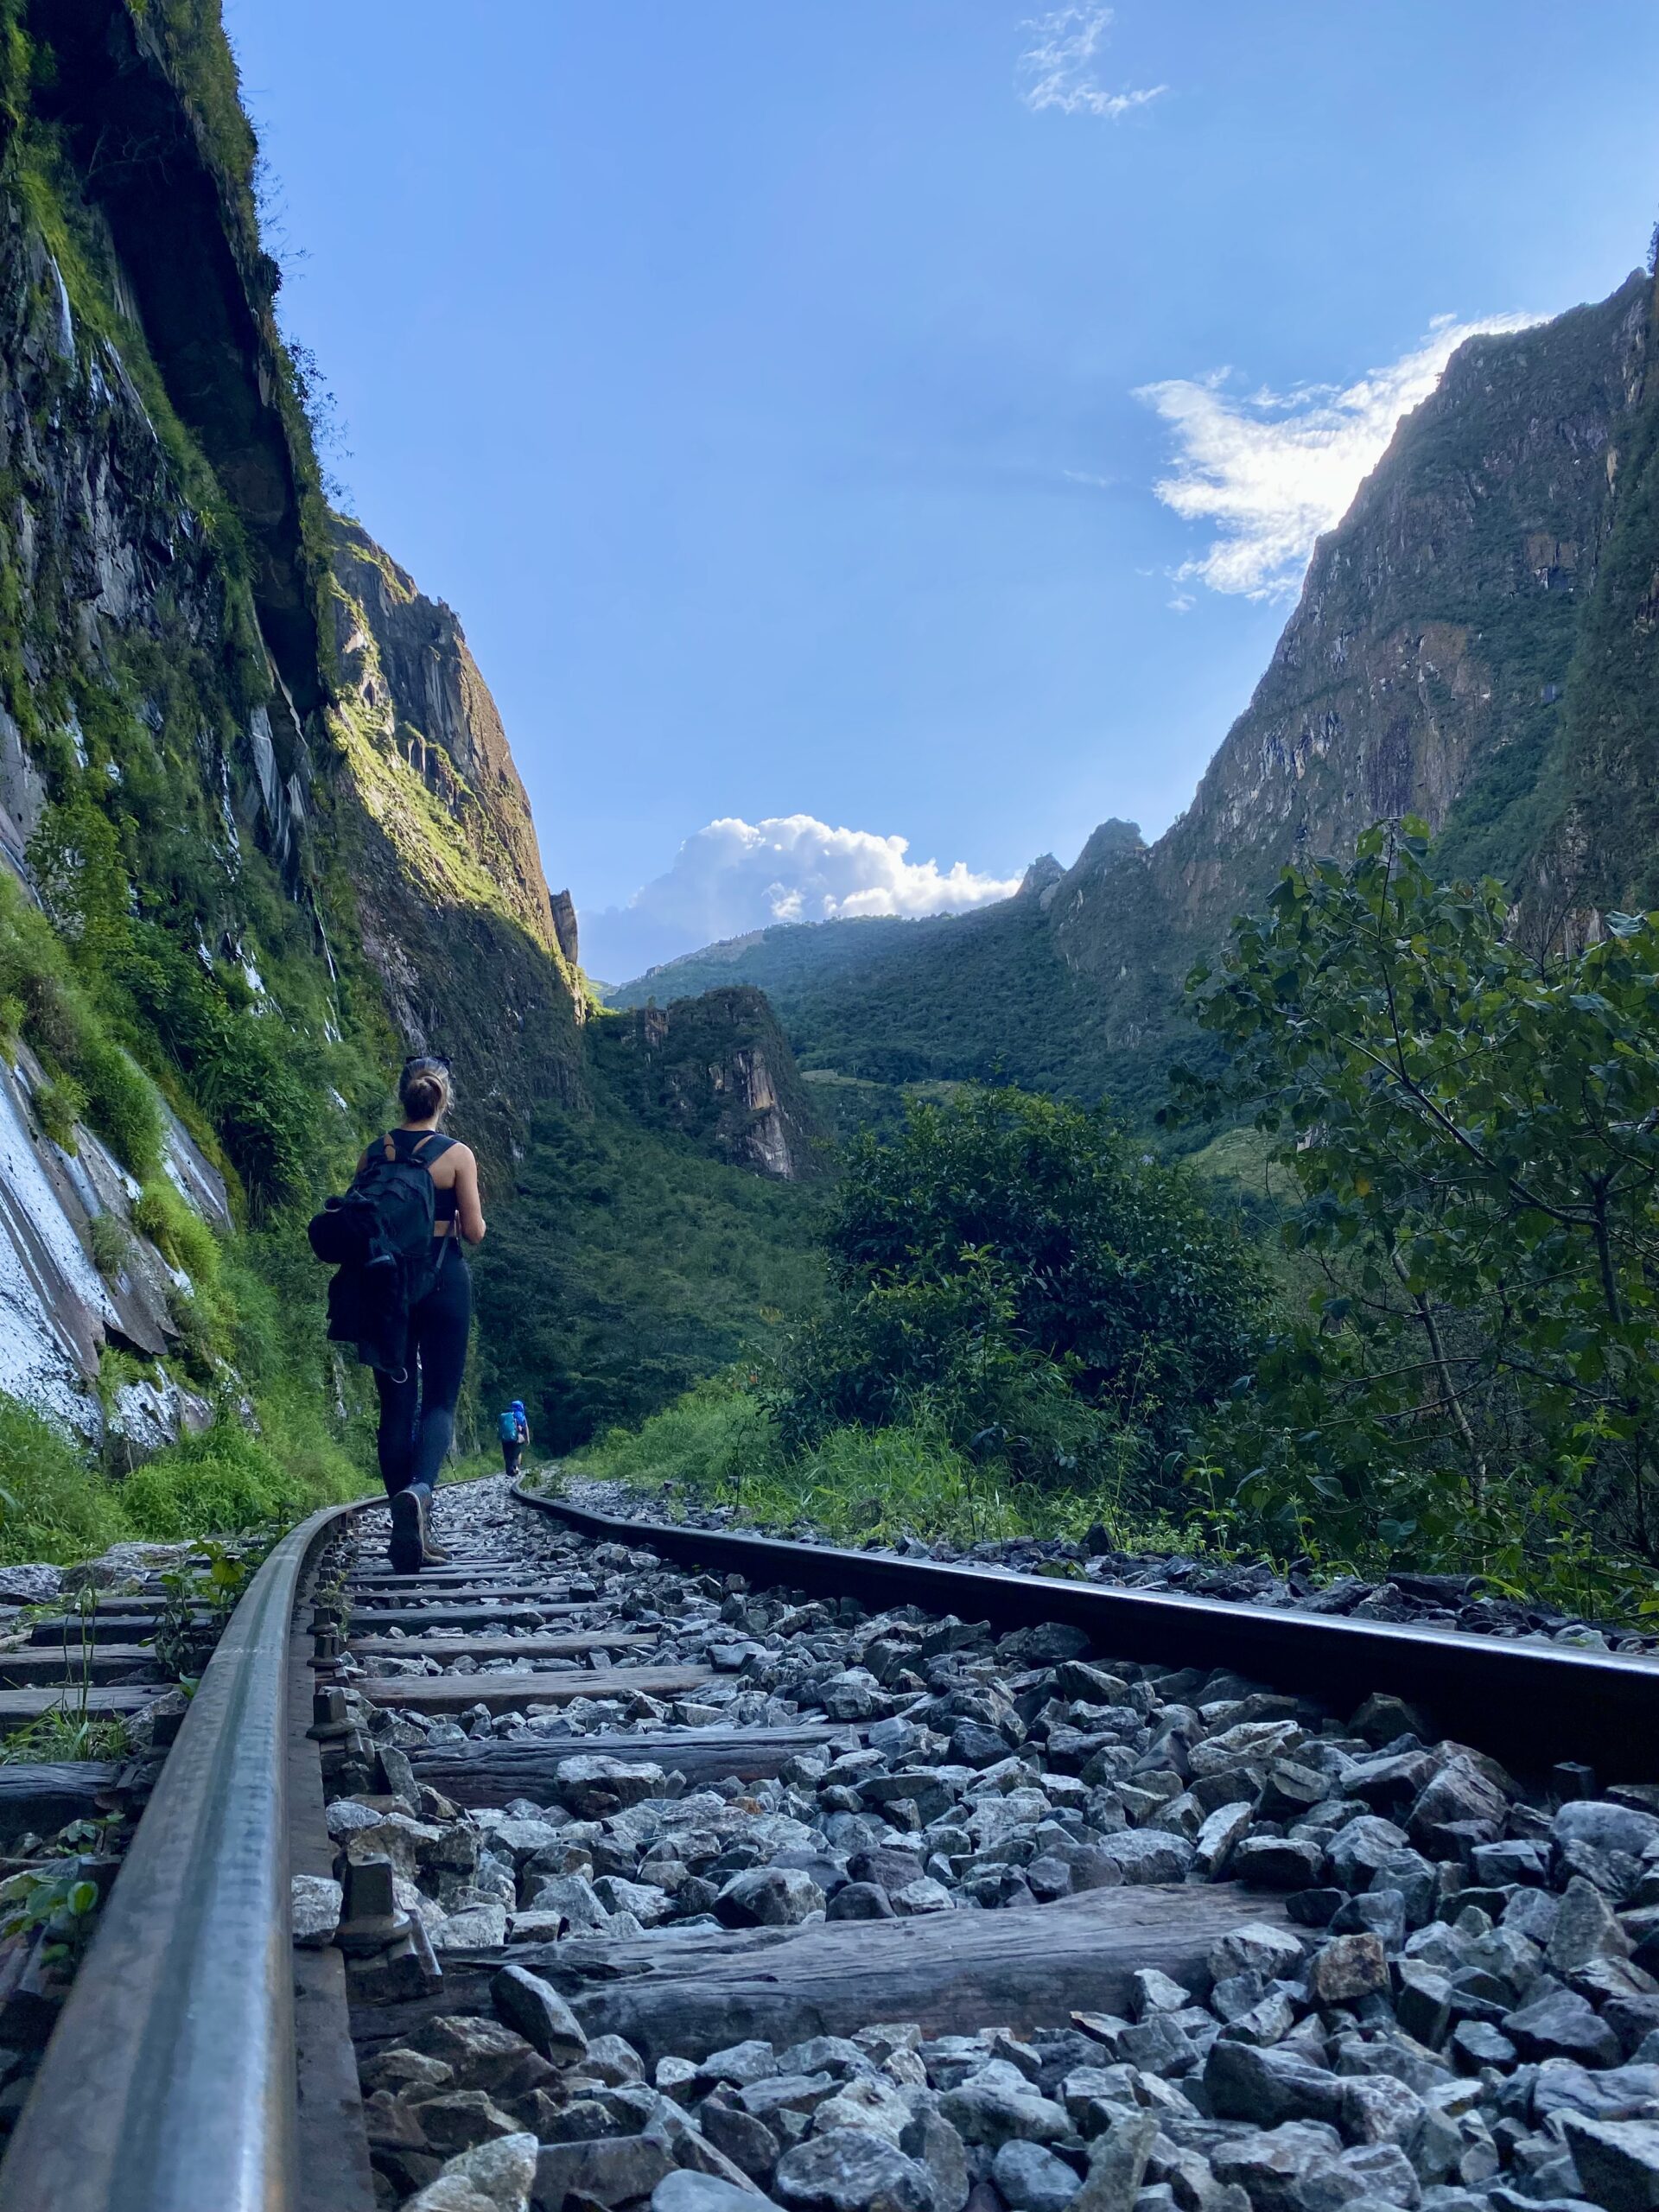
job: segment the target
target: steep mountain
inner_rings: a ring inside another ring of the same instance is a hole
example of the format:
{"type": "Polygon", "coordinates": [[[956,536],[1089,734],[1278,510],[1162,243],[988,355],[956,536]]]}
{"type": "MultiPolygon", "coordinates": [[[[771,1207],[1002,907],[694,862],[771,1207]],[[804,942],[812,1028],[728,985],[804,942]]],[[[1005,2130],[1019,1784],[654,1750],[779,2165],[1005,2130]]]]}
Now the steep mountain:
{"type": "MultiPolygon", "coordinates": [[[[563,1159],[581,1129],[715,1236],[739,1240],[754,1206],[785,1223],[810,1146],[810,1115],[763,1007],[674,1014],[669,1053],[639,1051],[632,1084],[612,1077],[630,1046],[595,1046],[569,895],[549,896],[530,812],[494,707],[454,617],[323,499],[298,377],[274,316],[280,270],[262,248],[252,192],[257,151],[213,0],[0,0],[0,1389],[96,1443],[118,1470],[188,1427],[257,1425],[266,1465],[302,1495],[359,1478],[364,1377],[327,1351],[302,1219],[385,1113],[397,1060],[411,1047],[447,1052],[458,1074],[458,1131],[478,1145],[497,1224],[515,1311],[550,1316],[556,1284],[533,1237],[511,1237],[517,1184],[537,1185],[537,1143],[563,1159]]],[[[619,1242],[607,1341],[619,1370],[645,1358],[661,1302],[638,1211],[619,1242]]],[[[738,1272],[723,1317],[730,1343],[779,1289],[738,1272]]]]}
{"type": "Polygon", "coordinates": [[[552,1101],[579,1109],[587,1100],[579,1033],[589,1001],[576,964],[574,912],[568,892],[549,896],[531,811],[493,702],[451,609],[423,595],[410,577],[353,522],[331,518],[333,607],[339,678],[335,728],[354,800],[346,858],[364,951],[383,977],[395,1024],[410,1049],[442,1051],[454,1063],[469,1137],[499,1180],[523,1154],[532,1105],[552,1101]]]}
{"type": "Polygon", "coordinates": [[[1224,740],[1185,814],[1149,847],[1125,823],[1104,823],[1058,881],[1047,869],[1016,899],[955,919],[921,923],[838,922],[768,931],[670,964],[615,995],[620,1005],[718,973],[768,990],[805,1068],[887,1082],[982,1076],[998,1065],[1016,1080],[1087,1096],[1108,1090],[1132,1112],[1156,1103],[1172,1056],[1192,1056],[1198,1041],[1179,1014],[1179,982],[1193,960],[1219,945],[1233,915],[1261,900],[1284,865],[1306,855],[1342,853],[1371,820],[1408,811],[1428,820],[1448,870],[1496,874],[1522,898],[1527,925],[1549,936],[1599,902],[1659,896],[1659,768],[1653,710],[1659,601],[1659,382],[1647,373],[1654,341],[1652,284],[1637,273],[1608,299],[1517,334],[1473,338],[1454,354],[1435,393],[1404,420],[1340,524],[1317,545],[1298,604],[1249,704],[1224,740]]]}

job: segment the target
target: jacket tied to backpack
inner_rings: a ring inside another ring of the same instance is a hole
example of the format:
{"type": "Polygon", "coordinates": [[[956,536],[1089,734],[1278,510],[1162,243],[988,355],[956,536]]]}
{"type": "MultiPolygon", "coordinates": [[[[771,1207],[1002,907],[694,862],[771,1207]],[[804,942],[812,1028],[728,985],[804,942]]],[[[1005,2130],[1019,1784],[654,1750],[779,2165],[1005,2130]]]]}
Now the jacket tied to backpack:
{"type": "Polygon", "coordinates": [[[308,1224],[309,1241],[317,1259],[337,1268],[327,1294],[328,1339],[353,1344],[363,1363],[399,1378],[407,1370],[410,1315],[433,1286],[452,1240],[436,1237],[436,1189],[429,1167],[454,1141],[435,1133],[391,1130],[370,1147],[346,1192],[329,1198],[308,1224]]]}

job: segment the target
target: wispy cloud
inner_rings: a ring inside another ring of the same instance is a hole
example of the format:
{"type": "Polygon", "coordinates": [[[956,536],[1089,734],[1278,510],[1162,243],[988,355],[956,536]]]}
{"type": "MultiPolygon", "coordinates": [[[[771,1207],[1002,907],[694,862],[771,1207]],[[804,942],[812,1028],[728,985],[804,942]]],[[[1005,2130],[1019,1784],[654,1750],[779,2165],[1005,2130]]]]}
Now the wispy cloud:
{"type": "Polygon", "coordinates": [[[1298,589],[1316,537],[1342,518],[1360,483],[1383,452],[1400,418],[1433,391],[1453,350],[1472,334],[1523,329],[1538,318],[1512,314],[1468,322],[1437,317],[1425,339],[1389,366],[1373,370],[1348,386],[1306,385],[1282,393],[1263,389],[1247,395],[1229,390],[1231,370],[1148,385],[1137,393],[1170,425],[1177,448],[1172,474],[1155,483],[1156,497],[1185,519],[1214,524],[1218,533],[1204,553],[1182,563],[1171,580],[1265,601],[1291,597],[1298,589]]]}
{"type": "Polygon", "coordinates": [[[1024,22],[1022,28],[1033,35],[1033,43],[1020,56],[1019,68],[1024,102],[1034,113],[1054,108],[1065,114],[1082,113],[1113,120],[1150,103],[1168,89],[1165,86],[1109,92],[1096,80],[1096,60],[1113,20],[1113,9],[1092,0],[1081,0],[1024,22]]]}

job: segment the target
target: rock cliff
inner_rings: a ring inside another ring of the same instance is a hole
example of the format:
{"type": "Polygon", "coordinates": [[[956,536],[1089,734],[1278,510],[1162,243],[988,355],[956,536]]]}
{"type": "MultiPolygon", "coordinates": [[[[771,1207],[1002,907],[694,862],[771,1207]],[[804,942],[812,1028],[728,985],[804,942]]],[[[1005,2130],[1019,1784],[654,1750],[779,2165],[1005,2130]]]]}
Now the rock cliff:
{"type": "Polygon", "coordinates": [[[709,990],[701,996],[600,1017],[594,1036],[600,1066],[642,1123],[695,1138],[702,1147],[729,1163],[787,1181],[808,1179],[819,1171],[817,1117],[795,1067],[792,1053],[763,992],[740,987],[709,990]]]}
{"type": "Polygon", "coordinates": [[[588,1002],[575,959],[575,918],[568,892],[549,896],[530,808],[493,699],[451,609],[428,598],[358,524],[334,518],[332,529],[334,631],[340,689],[334,726],[353,805],[343,825],[364,951],[382,976],[394,1020],[408,1049],[443,1051],[456,1067],[461,1128],[499,1181],[522,1155],[532,1107],[552,1101],[577,1107],[585,1096],[578,1034],[588,1002]]]}
{"type": "MultiPolygon", "coordinates": [[[[250,1318],[216,1268],[214,1237],[256,1228],[239,1260],[246,1298],[281,1306],[259,1353],[310,1397],[340,1406],[357,1383],[324,1352],[317,1310],[322,1277],[304,1255],[298,1224],[385,1112],[397,1058],[411,1047],[446,1051],[458,1071],[458,1131],[478,1146],[499,1215],[537,1116],[589,1115],[594,1077],[569,894],[549,895],[527,802],[494,706],[458,624],[354,523],[327,511],[297,376],[273,314],[280,272],[261,246],[252,193],[256,148],[212,0],[0,0],[0,1386],[128,1459],[214,1410],[247,1406],[235,1364],[250,1318]]],[[[702,1058],[654,1058],[639,1095],[723,1156],[784,1176],[804,1156],[787,1048],[754,1012],[702,1058]]]]}
{"type": "Polygon", "coordinates": [[[1232,915],[1261,899],[1284,865],[1305,855],[1348,851],[1360,830],[1381,817],[1418,814],[1438,833],[1447,867],[1497,874],[1522,890],[1560,816],[1567,738],[1562,702],[1618,500],[1619,455],[1636,419],[1650,340],[1649,284],[1638,274],[1609,299],[1520,334],[1471,339],[1453,357],[1436,392],[1405,420],[1338,527],[1319,543],[1297,606],[1249,706],[1223,741],[1188,810],[1149,849],[1084,849],[1049,910],[1061,957],[1093,984],[1110,1046],[1135,1050],[1160,1023],[1188,961],[1219,941],[1232,915]]]}

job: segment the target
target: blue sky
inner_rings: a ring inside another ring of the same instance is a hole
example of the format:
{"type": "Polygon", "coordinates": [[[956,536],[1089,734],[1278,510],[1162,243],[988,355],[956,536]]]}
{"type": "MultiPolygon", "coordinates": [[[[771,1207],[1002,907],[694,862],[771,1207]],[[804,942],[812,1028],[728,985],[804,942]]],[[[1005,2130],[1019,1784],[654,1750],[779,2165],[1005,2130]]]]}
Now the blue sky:
{"type": "Polygon", "coordinates": [[[1433,366],[1433,325],[1555,311],[1611,289],[1642,257],[1659,198],[1651,121],[1659,38],[1652,0],[1128,0],[1045,10],[1012,0],[226,0],[270,171],[287,327],[315,350],[339,400],[352,456],[337,463],[363,521],[461,620],[498,700],[534,804],[549,877],[576,895],[589,967],[614,979],[700,938],[791,912],[914,910],[982,896],[1046,848],[1069,860],[1099,819],[1121,814],[1154,833],[1175,816],[1271,652],[1307,535],[1433,366]]]}

